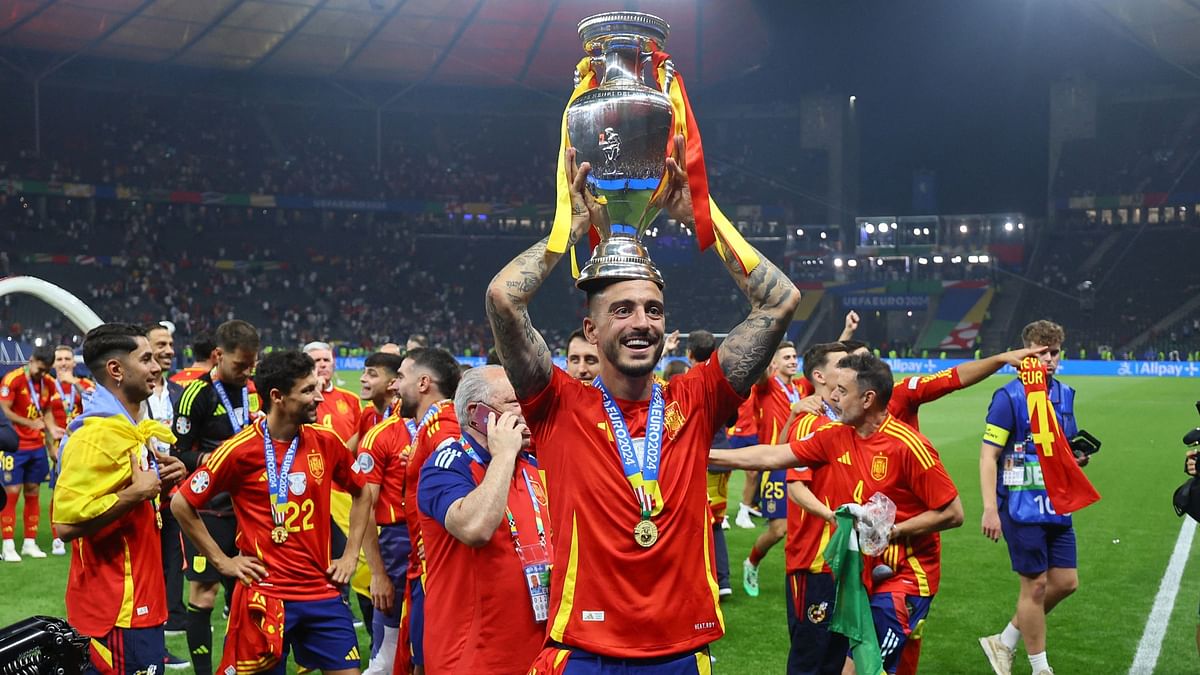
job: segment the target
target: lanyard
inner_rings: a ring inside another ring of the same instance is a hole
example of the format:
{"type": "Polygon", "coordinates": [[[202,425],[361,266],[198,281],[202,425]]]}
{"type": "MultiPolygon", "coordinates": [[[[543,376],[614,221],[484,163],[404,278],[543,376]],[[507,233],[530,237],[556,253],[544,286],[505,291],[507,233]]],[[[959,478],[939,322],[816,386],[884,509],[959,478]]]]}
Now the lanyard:
{"type": "Polygon", "coordinates": [[[42,393],[34,385],[34,379],[28,366],[23,368],[30,393],[30,397],[39,417],[43,416],[43,413],[40,398],[42,393]]]}
{"type": "MultiPolygon", "coordinates": [[[[541,514],[541,508],[532,487],[532,481],[526,469],[522,468],[521,472],[531,504],[534,515],[536,529],[540,543],[544,545],[546,541],[545,527],[541,514]]],[[[521,547],[518,530],[515,518],[510,508],[506,506],[505,515],[509,528],[509,532],[519,556],[521,547]]],[[[464,434],[460,439],[460,443],[470,459],[482,466],[486,466],[479,455],[473,448],[473,441],[464,434]]]]}
{"type": "Polygon", "coordinates": [[[417,436],[418,431],[416,423],[413,419],[404,419],[403,421],[407,428],[412,441],[415,441],[417,436]]]}
{"type": "Polygon", "coordinates": [[[389,418],[392,413],[393,407],[390,403],[386,408],[382,414],[381,421],[389,418]]]}
{"type": "Polygon", "coordinates": [[[822,399],[822,404],[825,415],[831,420],[836,422],[840,420],[840,414],[836,411],[826,402],[822,399]]]}
{"type": "Polygon", "coordinates": [[[296,434],[284,455],[282,466],[277,466],[274,446],[265,418],[261,425],[263,434],[266,471],[273,523],[277,526],[283,524],[283,518],[282,507],[288,503],[288,477],[295,458],[301,434],[296,434]]]}
{"type": "Polygon", "coordinates": [[[789,387],[782,378],[777,375],[774,378],[781,388],[787,397],[790,404],[794,404],[800,401],[799,391],[793,386],[789,387]]]}
{"type": "MultiPolygon", "coordinates": [[[[655,496],[658,492],[657,480],[663,437],[665,404],[660,386],[657,382],[653,384],[644,440],[645,456],[644,465],[639,467],[638,461],[630,434],[623,415],[599,377],[592,384],[601,392],[601,402],[609,419],[611,429],[623,467],[624,473],[638,501],[643,521],[649,519],[656,506],[655,496]]],[[[661,499],[657,505],[661,508],[661,499]]]]}
{"type": "Polygon", "coordinates": [[[76,386],[73,382],[68,384],[70,395],[68,396],[63,390],[61,381],[55,377],[54,382],[58,394],[63,402],[64,410],[68,419],[71,419],[71,414],[75,406],[76,390],[76,386]]]}
{"type": "Polygon", "coordinates": [[[248,424],[249,414],[248,390],[246,386],[242,386],[242,399],[244,420],[237,414],[221,382],[217,379],[213,379],[213,386],[222,404],[225,407],[228,419],[235,434],[239,432],[248,424]]]}
{"type": "Polygon", "coordinates": [[[414,443],[419,433],[436,414],[444,403],[450,402],[450,399],[443,399],[443,400],[433,403],[413,430],[411,427],[414,443]]]}

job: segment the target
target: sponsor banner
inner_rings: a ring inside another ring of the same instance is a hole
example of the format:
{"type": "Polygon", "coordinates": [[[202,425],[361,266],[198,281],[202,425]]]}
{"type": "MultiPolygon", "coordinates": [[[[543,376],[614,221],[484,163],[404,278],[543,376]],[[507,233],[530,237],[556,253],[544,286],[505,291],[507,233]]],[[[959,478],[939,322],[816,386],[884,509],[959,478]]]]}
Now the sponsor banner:
{"type": "Polygon", "coordinates": [[[854,294],[841,297],[842,306],[847,309],[909,310],[923,310],[929,308],[930,296],[926,295],[904,294],[854,294]]]}
{"type": "MultiPolygon", "coordinates": [[[[1111,361],[1089,360],[1065,360],[1060,363],[1058,375],[1069,376],[1169,377],[1174,378],[1200,378],[1200,363],[1179,361],[1111,361]]],[[[885,359],[892,369],[897,378],[914,374],[930,374],[965,363],[966,359],[885,359]]],[[[1015,369],[1010,366],[1006,366],[998,373],[1015,375],[1015,369]]]]}

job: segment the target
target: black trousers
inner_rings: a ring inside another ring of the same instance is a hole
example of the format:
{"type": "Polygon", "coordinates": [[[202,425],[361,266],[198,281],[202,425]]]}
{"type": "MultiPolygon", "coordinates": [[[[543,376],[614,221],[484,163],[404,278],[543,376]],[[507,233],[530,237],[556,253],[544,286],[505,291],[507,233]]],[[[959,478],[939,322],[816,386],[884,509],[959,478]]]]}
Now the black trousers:
{"type": "Polygon", "coordinates": [[[167,630],[186,630],[186,607],[183,600],[184,574],[184,553],[181,527],[168,508],[163,508],[162,513],[161,547],[168,613],[167,630]]]}

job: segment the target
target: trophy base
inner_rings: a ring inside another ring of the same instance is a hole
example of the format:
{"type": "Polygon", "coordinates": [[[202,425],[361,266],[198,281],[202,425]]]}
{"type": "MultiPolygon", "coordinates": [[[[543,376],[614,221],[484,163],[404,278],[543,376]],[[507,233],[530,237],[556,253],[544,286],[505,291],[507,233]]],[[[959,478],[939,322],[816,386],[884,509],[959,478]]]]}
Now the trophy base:
{"type": "Polygon", "coordinates": [[[576,287],[588,292],[590,285],[602,282],[630,280],[644,280],[653,282],[661,289],[665,285],[661,273],[654,264],[642,242],[630,234],[621,234],[614,232],[607,238],[600,241],[593,251],[592,257],[584,267],[576,281],[576,287]]]}

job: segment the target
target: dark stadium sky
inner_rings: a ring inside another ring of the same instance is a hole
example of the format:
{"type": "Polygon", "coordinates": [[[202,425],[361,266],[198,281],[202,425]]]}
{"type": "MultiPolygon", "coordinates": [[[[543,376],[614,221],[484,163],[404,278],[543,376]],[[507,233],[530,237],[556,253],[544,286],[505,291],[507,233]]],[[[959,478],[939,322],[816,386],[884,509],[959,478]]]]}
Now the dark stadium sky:
{"type": "Polygon", "coordinates": [[[1020,210],[1042,214],[1046,204],[1048,84],[1065,73],[1077,72],[1114,84],[1184,79],[1184,86],[1197,86],[1122,33],[1119,26],[1082,0],[911,0],[902,2],[763,2],[761,7],[774,33],[765,67],[730,88],[749,98],[770,91],[774,99],[817,89],[856,95],[860,119],[861,151],[861,205],[864,211],[884,213],[894,206],[902,214],[910,209],[913,171],[924,168],[936,170],[941,212],[1020,210]],[[786,69],[790,90],[781,92],[770,85],[771,77],[786,69]]]}

